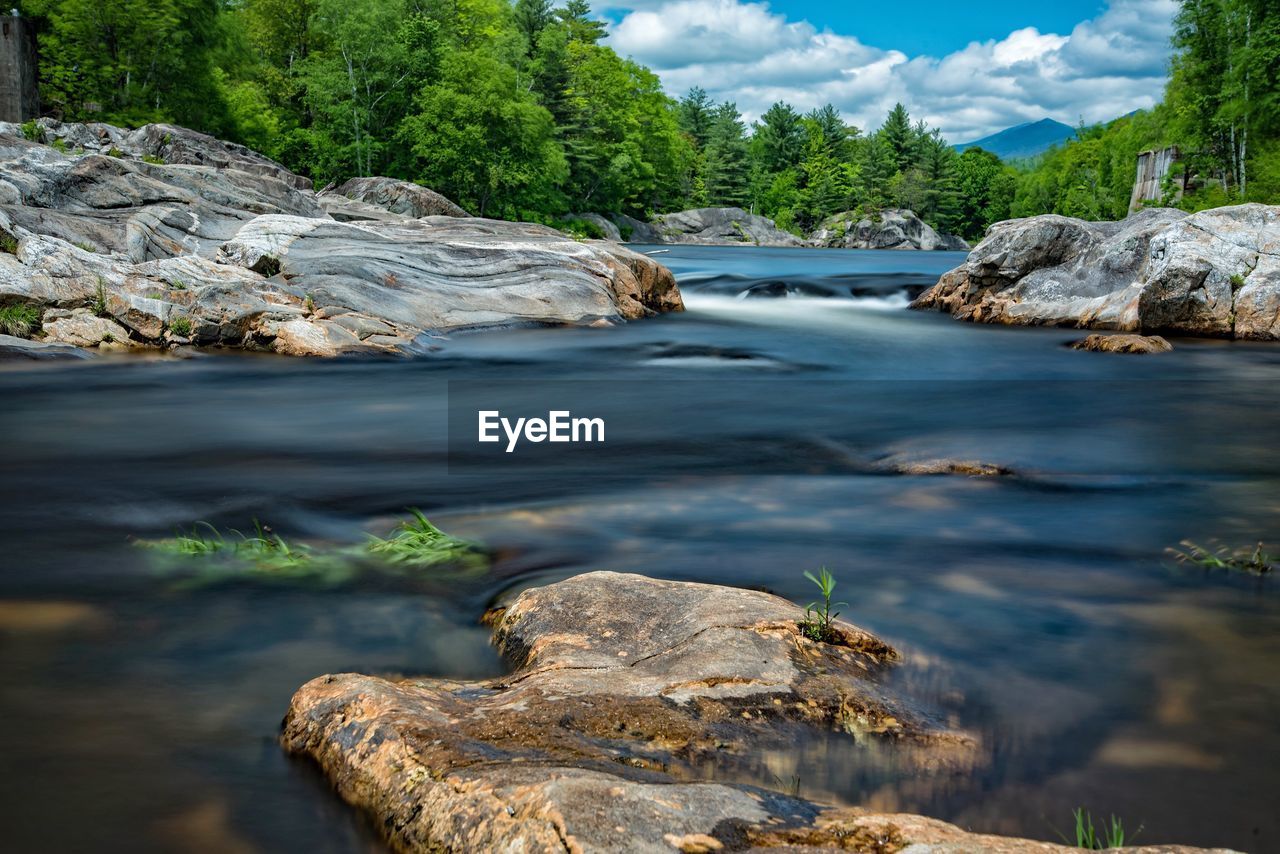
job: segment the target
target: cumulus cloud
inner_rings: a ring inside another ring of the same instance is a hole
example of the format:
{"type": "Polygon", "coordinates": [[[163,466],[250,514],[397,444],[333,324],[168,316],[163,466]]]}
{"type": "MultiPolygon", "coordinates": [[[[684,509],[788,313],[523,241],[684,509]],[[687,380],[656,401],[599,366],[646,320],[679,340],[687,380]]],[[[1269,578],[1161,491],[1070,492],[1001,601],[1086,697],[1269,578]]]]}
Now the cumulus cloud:
{"type": "Polygon", "coordinates": [[[616,0],[626,10],[609,31],[613,47],[656,70],[670,93],[679,95],[696,85],[706,89],[718,100],[733,100],[750,120],[759,116],[776,100],[785,100],[804,111],[831,102],[859,127],[874,129],[897,100],[955,142],[979,137],[1011,125],[1048,116],[1069,123],[1106,120],[1155,103],[1163,93],[1176,0],[1112,0],[1100,16],[1080,22],[1069,34],[1042,33],[1032,27],[1015,30],[1001,39],[973,43],[944,57],[908,56],[900,51],[867,45],[854,36],[835,33],[772,11],[767,3],[728,0],[616,0]]]}

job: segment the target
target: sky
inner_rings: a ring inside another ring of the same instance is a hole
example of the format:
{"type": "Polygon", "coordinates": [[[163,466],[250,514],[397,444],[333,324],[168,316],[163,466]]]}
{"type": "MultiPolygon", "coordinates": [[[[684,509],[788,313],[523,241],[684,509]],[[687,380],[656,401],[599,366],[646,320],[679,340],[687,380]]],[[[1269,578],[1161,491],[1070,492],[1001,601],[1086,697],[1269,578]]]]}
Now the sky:
{"type": "Polygon", "coordinates": [[[810,0],[597,0],[595,5],[610,22],[609,45],[659,73],[667,91],[677,98],[698,84],[718,101],[733,100],[750,122],[780,99],[804,111],[832,102],[858,128],[876,129],[895,102],[905,103],[913,117],[941,130],[952,143],[972,140],[1011,126],[1048,117],[1070,124],[1101,122],[1156,104],[1166,81],[1175,0],[996,0],[967,3],[916,0],[902,4],[853,0],[824,4],[810,0]]]}

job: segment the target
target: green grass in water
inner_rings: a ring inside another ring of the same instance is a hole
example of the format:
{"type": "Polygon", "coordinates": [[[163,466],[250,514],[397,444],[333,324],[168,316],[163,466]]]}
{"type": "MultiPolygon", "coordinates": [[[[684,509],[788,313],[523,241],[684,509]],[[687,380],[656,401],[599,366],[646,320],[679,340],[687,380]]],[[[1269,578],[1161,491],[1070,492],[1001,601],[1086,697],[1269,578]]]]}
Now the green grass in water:
{"type": "Polygon", "coordinates": [[[490,562],[487,554],[478,544],[446,534],[428,520],[419,509],[410,508],[411,519],[400,523],[388,538],[371,537],[366,547],[369,552],[392,563],[420,567],[426,567],[449,564],[465,569],[480,571],[488,568],[490,562]]]}
{"type": "Polygon", "coordinates": [[[1189,540],[1184,540],[1175,548],[1167,549],[1168,553],[1178,562],[1192,564],[1207,569],[1222,569],[1245,572],[1258,575],[1268,574],[1280,566],[1280,556],[1267,552],[1260,541],[1256,546],[1233,549],[1219,544],[1208,547],[1201,546],[1189,540]]]}

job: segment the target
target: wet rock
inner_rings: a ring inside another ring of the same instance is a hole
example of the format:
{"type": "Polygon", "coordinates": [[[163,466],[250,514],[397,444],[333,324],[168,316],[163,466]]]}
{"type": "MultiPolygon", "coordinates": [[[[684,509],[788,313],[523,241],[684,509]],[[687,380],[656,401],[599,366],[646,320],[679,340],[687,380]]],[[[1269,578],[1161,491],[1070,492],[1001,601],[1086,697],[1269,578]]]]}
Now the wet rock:
{"type": "Polygon", "coordinates": [[[890,460],[879,465],[880,470],[898,474],[920,476],[956,475],[971,477],[1008,477],[1016,475],[1016,471],[1006,466],[977,460],[963,460],[941,458],[922,460],[890,460]]]}
{"type": "Polygon", "coordinates": [[[315,758],[346,799],[372,812],[402,850],[580,847],[586,850],[663,850],[664,838],[703,834],[721,839],[773,826],[813,828],[821,807],[749,786],[703,783],[702,765],[713,760],[721,770],[759,773],[760,749],[790,745],[801,728],[900,744],[903,760],[925,774],[971,766],[976,742],[944,726],[883,685],[883,674],[899,656],[890,646],[859,628],[838,622],[836,644],[814,643],[799,631],[803,609],[769,594],[599,571],[524,593],[494,620],[496,644],[517,669],[509,676],[483,683],[387,679],[351,674],[320,677],[298,690],[285,721],[286,749],[315,758]]]}
{"type": "Polygon", "coordinates": [[[31,340],[8,335],[0,334],[0,361],[79,359],[91,358],[91,354],[77,346],[31,340]]]}
{"type": "Polygon", "coordinates": [[[471,216],[465,210],[442,195],[430,189],[414,183],[383,177],[352,178],[334,189],[322,191],[320,198],[336,196],[407,218],[412,219],[434,216],[465,217],[471,216]]]}
{"type": "Polygon", "coordinates": [[[1072,349],[1098,352],[1132,354],[1144,354],[1168,352],[1173,350],[1172,345],[1162,336],[1148,336],[1121,334],[1112,335],[1093,334],[1069,344],[1072,349]]]}
{"type": "Polygon", "coordinates": [[[909,210],[892,209],[883,211],[876,217],[866,217],[850,212],[836,214],[824,220],[810,237],[810,245],[828,248],[911,250],[969,250],[969,246],[962,238],[952,235],[940,234],[909,210]]]}
{"type": "Polygon", "coordinates": [[[478,683],[336,674],[315,679],[296,692],[284,723],[283,743],[288,751],[315,759],[343,798],[370,814],[396,851],[704,852],[758,850],[846,850],[892,852],[905,850],[1028,852],[1070,851],[1047,843],[970,834],[949,824],[913,815],[884,815],[838,808],[728,780],[770,748],[787,749],[804,730],[832,730],[896,745],[918,779],[967,767],[976,755],[972,738],[945,728],[886,688],[882,677],[898,656],[883,640],[840,622],[836,644],[814,643],[797,630],[803,610],[770,594],[708,585],[660,581],[636,575],[596,572],[523,593],[510,607],[491,615],[498,647],[516,668],[509,676],[478,683]],[[717,782],[708,781],[707,765],[713,761],[717,782]]]}
{"type": "Polygon", "coordinates": [[[701,208],[659,216],[652,224],[662,242],[674,243],[722,245],[801,246],[803,242],[794,235],[778,228],[773,221],[738,208],[701,208]]]}
{"type": "Polygon", "coordinates": [[[945,275],[912,306],[947,311],[960,320],[1011,324],[1067,326],[1136,332],[1269,340],[1280,339],[1280,208],[1255,203],[1188,214],[1170,209],[1146,209],[1117,223],[1091,223],[1052,214],[996,224],[963,264],[945,275]]]}

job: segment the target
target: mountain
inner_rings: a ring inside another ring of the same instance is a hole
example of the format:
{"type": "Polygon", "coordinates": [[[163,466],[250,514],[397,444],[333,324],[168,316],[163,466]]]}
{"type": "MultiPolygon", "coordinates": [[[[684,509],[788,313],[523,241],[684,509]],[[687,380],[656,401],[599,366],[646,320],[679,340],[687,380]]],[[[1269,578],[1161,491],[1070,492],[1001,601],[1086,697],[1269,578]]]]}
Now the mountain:
{"type": "Polygon", "coordinates": [[[1077,129],[1049,118],[1041,120],[1018,125],[977,140],[955,145],[955,151],[961,152],[970,147],[978,147],[995,154],[1005,161],[1035,156],[1064,141],[1075,137],[1077,129]]]}

